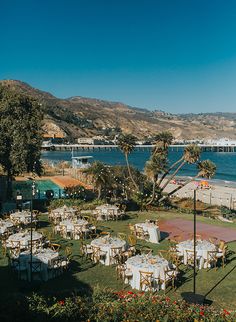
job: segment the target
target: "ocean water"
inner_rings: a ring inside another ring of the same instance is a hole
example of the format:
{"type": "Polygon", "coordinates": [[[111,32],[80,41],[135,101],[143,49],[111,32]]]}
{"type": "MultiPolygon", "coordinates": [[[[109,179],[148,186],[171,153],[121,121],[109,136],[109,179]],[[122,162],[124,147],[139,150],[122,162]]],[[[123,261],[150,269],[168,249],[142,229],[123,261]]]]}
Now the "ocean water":
{"type": "MultiPolygon", "coordinates": [[[[201,156],[201,160],[209,159],[215,163],[217,168],[216,174],[214,177],[213,181],[216,181],[220,184],[225,184],[232,185],[236,187],[236,153],[210,152],[202,152],[201,156]]],[[[74,151],[73,154],[75,156],[92,156],[94,160],[98,160],[111,165],[125,165],[125,159],[123,154],[118,150],[102,150],[98,151],[97,150],[93,151],[74,151]]],[[[144,149],[142,150],[136,150],[132,152],[129,156],[130,164],[142,171],[145,165],[145,162],[149,159],[151,151],[148,149],[144,149]]],[[[71,161],[72,155],[70,151],[46,151],[42,153],[42,159],[57,163],[58,162],[63,160],[67,161],[71,161]]],[[[196,165],[189,165],[187,164],[179,171],[178,176],[182,177],[191,176],[195,176],[197,172],[196,165]]],[[[169,160],[170,164],[175,161],[181,157],[182,153],[181,151],[169,151],[169,160]]]]}

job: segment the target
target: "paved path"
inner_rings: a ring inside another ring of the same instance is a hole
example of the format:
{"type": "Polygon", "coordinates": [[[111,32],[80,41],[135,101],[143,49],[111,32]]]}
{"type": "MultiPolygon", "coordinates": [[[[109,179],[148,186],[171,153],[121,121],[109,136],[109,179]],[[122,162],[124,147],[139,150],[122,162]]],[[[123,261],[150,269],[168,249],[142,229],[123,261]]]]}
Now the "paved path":
{"type": "MultiPolygon", "coordinates": [[[[182,240],[184,240],[188,239],[188,235],[193,232],[193,221],[184,220],[180,218],[175,219],[163,221],[160,222],[160,228],[162,236],[162,238],[165,238],[170,237],[176,235],[182,235],[182,240]]],[[[208,239],[209,236],[214,236],[218,238],[218,239],[222,239],[228,242],[236,240],[236,229],[231,228],[227,228],[199,222],[197,222],[197,234],[201,234],[203,239],[208,239]]]]}

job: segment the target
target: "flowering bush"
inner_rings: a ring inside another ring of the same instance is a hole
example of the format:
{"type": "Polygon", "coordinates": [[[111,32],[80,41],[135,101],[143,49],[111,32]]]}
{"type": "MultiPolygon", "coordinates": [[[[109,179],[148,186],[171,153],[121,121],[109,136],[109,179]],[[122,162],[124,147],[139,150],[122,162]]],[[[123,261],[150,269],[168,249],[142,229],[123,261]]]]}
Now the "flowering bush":
{"type": "MultiPolygon", "coordinates": [[[[145,321],[152,322],[223,322],[225,321],[230,322],[236,321],[236,312],[230,312],[226,310],[217,310],[207,306],[189,304],[182,300],[173,300],[166,296],[161,296],[151,293],[124,291],[115,292],[109,289],[103,290],[96,289],[93,294],[92,298],[83,298],[78,296],[70,297],[64,299],[48,298],[35,294],[28,298],[28,304],[24,306],[24,317],[26,310],[28,315],[24,320],[35,321],[33,322],[54,321],[99,322],[141,322],[145,321]]],[[[11,321],[10,315],[8,320],[11,321]]]]}
{"type": "Polygon", "coordinates": [[[55,320],[56,321],[87,321],[88,312],[86,300],[79,297],[72,297],[60,300],[58,300],[55,298],[46,300],[45,298],[34,293],[33,296],[28,298],[29,304],[29,311],[33,313],[34,317],[39,319],[39,321],[55,320]]]}
{"type": "Polygon", "coordinates": [[[91,320],[98,321],[105,321],[103,322],[114,321],[134,322],[141,321],[166,321],[184,321],[188,322],[207,321],[221,322],[226,321],[235,321],[236,317],[236,312],[229,312],[225,310],[221,311],[217,311],[207,306],[204,306],[189,304],[182,300],[172,300],[168,297],[155,295],[152,293],[148,293],[140,292],[136,293],[129,291],[115,292],[116,298],[108,302],[97,302],[94,306],[94,315],[91,320]]]}

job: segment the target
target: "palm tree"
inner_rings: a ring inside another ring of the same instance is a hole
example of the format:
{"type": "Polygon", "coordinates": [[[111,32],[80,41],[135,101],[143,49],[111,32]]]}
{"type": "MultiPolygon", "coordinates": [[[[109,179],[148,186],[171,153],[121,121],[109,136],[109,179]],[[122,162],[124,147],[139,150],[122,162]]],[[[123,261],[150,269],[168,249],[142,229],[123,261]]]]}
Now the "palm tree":
{"type": "MultiPolygon", "coordinates": [[[[179,164],[175,171],[173,173],[161,188],[161,190],[162,192],[169,183],[176,175],[183,166],[187,163],[192,164],[196,163],[199,159],[200,157],[201,151],[200,147],[194,144],[192,144],[185,147],[183,155],[174,165],[173,164],[171,168],[172,170],[173,166],[179,164]]],[[[160,181],[160,182],[157,183],[160,185],[167,173],[165,173],[162,177],[160,181]]],[[[169,168],[168,173],[170,170],[169,168]]]]}
{"type": "Polygon", "coordinates": [[[184,150],[184,153],[183,157],[185,161],[186,162],[190,164],[194,164],[195,163],[199,160],[201,152],[201,148],[197,145],[195,144],[191,144],[187,146],[186,146],[184,150]]]}
{"type": "Polygon", "coordinates": [[[84,172],[91,175],[93,179],[93,183],[95,187],[95,188],[98,192],[98,194],[97,198],[99,199],[101,198],[102,190],[106,188],[108,185],[110,181],[110,176],[106,166],[101,162],[99,161],[95,161],[89,168],[84,170],[83,172],[84,172]]]}
{"type": "Polygon", "coordinates": [[[135,147],[136,140],[134,136],[130,134],[124,134],[119,136],[117,142],[118,146],[125,156],[129,176],[132,182],[136,189],[137,190],[139,190],[138,186],[134,180],[132,175],[129,163],[128,156],[134,149],[135,147]]]}
{"type": "Polygon", "coordinates": [[[164,171],[165,171],[166,167],[167,160],[165,154],[155,154],[157,155],[152,155],[151,159],[147,161],[145,167],[144,171],[146,176],[152,181],[152,194],[151,198],[147,204],[148,205],[152,203],[154,201],[155,197],[155,192],[158,175],[164,171]]]}
{"type": "Polygon", "coordinates": [[[199,162],[197,166],[198,170],[199,170],[197,175],[193,178],[189,179],[191,180],[186,181],[184,185],[178,187],[172,191],[166,196],[164,196],[158,201],[160,202],[166,198],[172,195],[194,180],[200,177],[208,179],[212,178],[215,174],[216,170],[216,166],[212,161],[208,160],[204,160],[200,162],[199,162]]]}
{"type": "Polygon", "coordinates": [[[161,146],[165,151],[169,148],[168,147],[172,142],[174,138],[170,131],[164,131],[159,133],[158,133],[155,138],[156,143],[156,147],[154,149],[154,155],[157,152],[161,144],[161,146]]]}
{"type": "Polygon", "coordinates": [[[199,171],[198,176],[201,177],[208,179],[212,178],[215,174],[216,170],[216,165],[210,160],[203,160],[203,161],[198,163],[198,167],[197,165],[199,171]]]}

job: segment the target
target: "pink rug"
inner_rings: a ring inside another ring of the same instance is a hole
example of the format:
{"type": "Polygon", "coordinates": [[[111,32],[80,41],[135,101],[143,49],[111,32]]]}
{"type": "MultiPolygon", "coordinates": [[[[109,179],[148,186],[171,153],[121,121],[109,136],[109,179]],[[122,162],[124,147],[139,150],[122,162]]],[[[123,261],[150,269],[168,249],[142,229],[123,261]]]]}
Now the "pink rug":
{"type": "MultiPolygon", "coordinates": [[[[188,239],[189,234],[193,232],[193,221],[183,220],[181,218],[177,218],[172,220],[162,221],[160,223],[160,227],[162,238],[172,237],[175,235],[182,235],[182,239],[184,240],[188,239]]],[[[236,230],[232,228],[227,228],[199,222],[197,222],[197,234],[201,235],[203,239],[208,239],[209,236],[213,236],[226,241],[226,242],[235,241],[236,239],[236,230]]]]}

